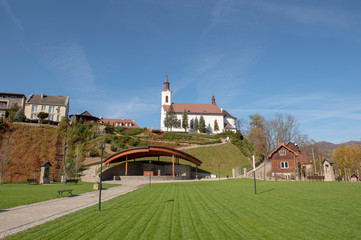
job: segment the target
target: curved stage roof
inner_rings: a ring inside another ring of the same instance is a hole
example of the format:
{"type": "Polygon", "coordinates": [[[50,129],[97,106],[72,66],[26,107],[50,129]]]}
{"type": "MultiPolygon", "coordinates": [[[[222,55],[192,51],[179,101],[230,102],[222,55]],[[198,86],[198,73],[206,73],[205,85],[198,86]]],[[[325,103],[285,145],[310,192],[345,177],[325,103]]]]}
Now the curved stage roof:
{"type": "Polygon", "coordinates": [[[167,147],[161,146],[146,146],[148,147],[143,147],[128,149],[119,152],[105,159],[105,164],[111,163],[120,162],[132,159],[147,157],[166,156],[174,157],[183,159],[195,164],[198,166],[202,164],[202,162],[198,159],[186,153],[179,150],[167,147]]]}

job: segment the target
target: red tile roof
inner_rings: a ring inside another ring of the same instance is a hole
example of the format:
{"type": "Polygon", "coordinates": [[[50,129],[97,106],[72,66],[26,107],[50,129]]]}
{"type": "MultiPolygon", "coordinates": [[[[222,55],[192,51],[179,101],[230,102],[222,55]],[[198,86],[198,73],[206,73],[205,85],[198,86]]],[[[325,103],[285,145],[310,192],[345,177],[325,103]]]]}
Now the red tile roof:
{"type": "Polygon", "coordinates": [[[299,156],[299,153],[286,146],[284,143],[281,143],[273,152],[268,155],[268,158],[272,158],[272,155],[278,151],[279,149],[283,147],[287,149],[291,152],[296,156],[299,156]]]}
{"type": "MultiPolygon", "coordinates": [[[[174,103],[172,104],[175,112],[178,113],[183,113],[184,111],[185,108],[187,112],[187,113],[200,114],[210,114],[223,115],[223,113],[217,104],[199,104],[181,103],[174,103]]],[[[163,105],[163,109],[166,111],[168,111],[169,107],[168,105],[163,105]]]]}
{"type": "Polygon", "coordinates": [[[117,128],[116,123],[122,123],[122,126],[128,128],[140,128],[135,122],[134,120],[124,119],[106,119],[104,118],[100,120],[104,123],[105,123],[113,125],[114,124],[115,128],[116,126],[117,128]],[[128,124],[132,124],[132,126],[128,126],[127,127],[127,122],[128,124]]]}

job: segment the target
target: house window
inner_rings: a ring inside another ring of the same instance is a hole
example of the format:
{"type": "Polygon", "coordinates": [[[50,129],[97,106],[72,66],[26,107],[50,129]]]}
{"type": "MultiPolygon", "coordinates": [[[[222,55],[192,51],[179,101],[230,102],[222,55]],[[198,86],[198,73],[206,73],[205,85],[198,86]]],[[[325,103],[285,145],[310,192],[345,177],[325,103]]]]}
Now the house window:
{"type": "Polygon", "coordinates": [[[279,153],[280,156],[285,156],[286,154],[286,150],[280,150],[279,153]]]}
{"type": "Polygon", "coordinates": [[[57,112],[59,115],[60,111],[60,107],[57,107],[57,112]]]}
{"type": "Polygon", "coordinates": [[[282,169],[288,169],[289,167],[288,162],[280,162],[281,168],[282,169]]]}
{"type": "Polygon", "coordinates": [[[32,105],[32,107],[31,111],[33,112],[37,112],[37,105],[32,105]]]}
{"type": "Polygon", "coordinates": [[[60,115],[57,115],[57,122],[60,122],[60,115]]]}
{"type": "Polygon", "coordinates": [[[7,104],[7,102],[0,102],[0,107],[2,108],[6,108],[7,104]]]}
{"type": "Polygon", "coordinates": [[[49,115],[49,118],[47,118],[51,121],[53,121],[54,117],[54,115],[49,115]]]}
{"type": "Polygon", "coordinates": [[[31,119],[36,119],[37,118],[37,114],[33,113],[31,115],[31,119]]]}
{"type": "Polygon", "coordinates": [[[46,110],[46,106],[44,105],[41,106],[41,111],[45,111],[46,110]]]}
{"type": "Polygon", "coordinates": [[[50,106],[49,109],[49,113],[54,113],[54,106],[50,106]]]}

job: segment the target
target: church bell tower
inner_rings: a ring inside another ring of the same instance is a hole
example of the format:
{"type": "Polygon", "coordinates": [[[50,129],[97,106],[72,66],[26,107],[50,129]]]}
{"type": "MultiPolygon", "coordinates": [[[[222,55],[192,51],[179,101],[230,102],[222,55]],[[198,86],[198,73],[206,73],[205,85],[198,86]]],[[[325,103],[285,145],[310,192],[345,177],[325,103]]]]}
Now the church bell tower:
{"type": "Polygon", "coordinates": [[[169,88],[170,83],[168,82],[168,78],[166,74],[166,79],[164,83],[164,88],[162,92],[161,93],[162,100],[161,98],[162,107],[164,105],[171,105],[172,103],[172,92],[169,88]]]}

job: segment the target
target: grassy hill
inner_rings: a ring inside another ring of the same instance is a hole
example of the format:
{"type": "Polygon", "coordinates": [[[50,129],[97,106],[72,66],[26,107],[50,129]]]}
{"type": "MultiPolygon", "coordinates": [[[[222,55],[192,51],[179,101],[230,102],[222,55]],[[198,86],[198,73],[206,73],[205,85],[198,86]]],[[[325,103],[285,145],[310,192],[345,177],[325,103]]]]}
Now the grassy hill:
{"type": "Polygon", "coordinates": [[[218,175],[219,168],[218,165],[220,165],[220,171],[222,177],[228,176],[232,176],[232,168],[236,168],[238,167],[242,169],[251,167],[251,163],[248,158],[244,156],[238,148],[232,144],[228,143],[226,144],[196,148],[185,150],[183,151],[196,157],[203,162],[199,169],[209,172],[213,173],[218,175]]]}

